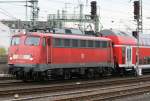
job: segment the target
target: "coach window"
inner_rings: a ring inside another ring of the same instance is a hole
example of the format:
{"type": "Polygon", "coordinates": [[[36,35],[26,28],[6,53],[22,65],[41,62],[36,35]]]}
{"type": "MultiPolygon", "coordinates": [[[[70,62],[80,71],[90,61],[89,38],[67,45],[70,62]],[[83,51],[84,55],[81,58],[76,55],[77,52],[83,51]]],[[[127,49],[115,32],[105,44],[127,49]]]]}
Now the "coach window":
{"type": "Polygon", "coordinates": [[[54,42],[54,46],[57,47],[62,47],[62,39],[56,38],[55,37],[53,44],[54,42]]]}
{"type": "Polygon", "coordinates": [[[64,39],[64,46],[66,47],[70,47],[70,39],[64,39]]]}
{"type": "Polygon", "coordinates": [[[95,45],[92,43],[95,43],[91,40],[88,40],[88,47],[93,47],[95,45]]]}
{"type": "Polygon", "coordinates": [[[13,37],[11,41],[11,45],[19,45],[20,43],[20,37],[13,37]]]}
{"type": "Polygon", "coordinates": [[[74,39],[72,39],[72,47],[78,47],[78,40],[74,39]]]}

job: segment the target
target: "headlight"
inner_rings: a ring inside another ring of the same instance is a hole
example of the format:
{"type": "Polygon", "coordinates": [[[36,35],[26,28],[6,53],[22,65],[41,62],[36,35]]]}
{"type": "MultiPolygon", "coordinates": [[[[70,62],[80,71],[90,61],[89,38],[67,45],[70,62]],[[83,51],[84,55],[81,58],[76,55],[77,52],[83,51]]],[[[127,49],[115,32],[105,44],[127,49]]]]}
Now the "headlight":
{"type": "Polygon", "coordinates": [[[31,56],[30,60],[32,61],[33,59],[31,56]]]}
{"type": "Polygon", "coordinates": [[[9,57],[10,60],[13,60],[13,57],[9,57]]]}

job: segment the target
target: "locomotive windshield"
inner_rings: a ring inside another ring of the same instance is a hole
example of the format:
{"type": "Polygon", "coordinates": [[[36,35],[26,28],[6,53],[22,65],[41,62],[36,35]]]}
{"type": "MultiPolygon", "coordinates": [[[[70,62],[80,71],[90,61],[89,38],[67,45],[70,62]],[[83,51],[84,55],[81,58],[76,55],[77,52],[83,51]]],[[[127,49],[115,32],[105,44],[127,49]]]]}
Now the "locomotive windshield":
{"type": "Polygon", "coordinates": [[[25,41],[26,46],[27,45],[38,46],[40,41],[40,37],[27,37],[25,41]]]}
{"type": "Polygon", "coordinates": [[[15,45],[19,45],[20,43],[20,37],[13,37],[11,41],[11,45],[14,46],[15,45]]]}

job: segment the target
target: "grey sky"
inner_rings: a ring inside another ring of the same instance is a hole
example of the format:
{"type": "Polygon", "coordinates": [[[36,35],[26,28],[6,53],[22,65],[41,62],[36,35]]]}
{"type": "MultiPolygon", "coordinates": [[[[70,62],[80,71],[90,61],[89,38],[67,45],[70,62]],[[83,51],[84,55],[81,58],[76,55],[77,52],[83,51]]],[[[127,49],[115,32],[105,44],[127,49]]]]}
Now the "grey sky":
{"type": "MultiPolygon", "coordinates": [[[[133,2],[134,0],[125,0],[97,0],[98,4],[98,10],[100,10],[100,16],[101,22],[104,28],[112,28],[128,30],[130,29],[133,30],[135,29],[135,23],[133,17],[133,2]]],[[[40,13],[39,14],[39,20],[46,20],[47,16],[47,14],[56,13],[58,9],[60,10],[65,9],[65,7],[69,8],[67,9],[68,13],[72,13],[76,12],[77,13],[79,6],[77,6],[81,3],[85,5],[84,8],[84,14],[90,14],[90,3],[92,0],[39,0],[40,13]],[[66,2],[66,6],[65,4],[66,2]]],[[[12,20],[13,19],[19,19],[24,20],[25,18],[25,4],[19,3],[0,3],[0,19],[8,19],[12,20]]],[[[150,29],[150,19],[147,19],[148,17],[150,18],[150,0],[143,0],[143,21],[144,29],[150,29]]],[[[0,30],[0,46],[3,46],[8,47],[9,43],[9,35],[10,31],[7,27],[0,24],[1,29],[0,30]]],[[[28,9],[28,19],[30,19],[30,9],[28,9]]],[[[143,32],[150,33],[150,31],[148,30],[146,30],[143,32]]],[[[1,1],[12,1],[10,0],[0,0],[1,1]]]]}
{"type": "MultiPolygon", "coordinates": [[[[135,22],[133,20],[133,2],[134,0],[125,0],[96,0],[98,3],[98,7],[100,10],[101,22],[104,28],[126,28],[130,28],[130,27],[134,29],[135,26],[135,22]]],[[[54,13],[56,13],[58,9],[60,10],[65,9],[65,7],[69,8],[67,9],[68,13],[73,13],[75,10],[77,13],[78,9],[78,5],[81,3],[88,6],[85,6],[84,9],[84,13],[86,14],[90,14],[90,2],[93,0],[39,0],[40,13],[39,14],[39,20],[44,20],[47,18],[47,14],[54,13]]],[[[25,8],[26,7],[22,6],[26,4],[18,3],[1,3],[0,6],[0,19],[14,19],[14,17],[18,19],[24,19],[25,17],[25,8]]],[[[148,29],[150,25],[150,19],[147,19],[147,17],[150,17],[150,0],[143,0],[143,12],[144,28],[148,29]]],[[[28,9],[28,15],[29,15],[28,19],[30,19],[30,9],[28,9]]],[[[4,0],[6,1],[8,0],[4,0]]]]}

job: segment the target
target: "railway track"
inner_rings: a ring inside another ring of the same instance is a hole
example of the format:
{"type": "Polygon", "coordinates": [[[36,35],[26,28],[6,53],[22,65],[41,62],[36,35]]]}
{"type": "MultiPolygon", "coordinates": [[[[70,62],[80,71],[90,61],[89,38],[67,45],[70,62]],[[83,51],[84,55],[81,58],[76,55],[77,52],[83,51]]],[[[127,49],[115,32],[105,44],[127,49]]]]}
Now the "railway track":
{"type": "MultiPolygon", "coordinates": [[[[112,95],[113,98],[113,94],[113,90],[117,92],[119,92],[119,89],[116,87],[118,86],[121,88],[126,88],[130,87],[133,89],[132,87],[138,87],[138,85],[143,85],[145,82],[150,81],[150,76],[142,76],[144,77],[135,78],[137,77],[128,78],[103,80],[87,81],[80,82],[76,82],[61,84],[63,83],[55,84],[51,84],[53,85],[48,84],[39,86],[40,85],[36,86],[24,87],[23,86],[19,88],[9,89],[0,89],[0,94],[1,98],[4,97],[9,97],[15,95],[13,94],[18,94],[22,95],[21,97],[29,95],[43,94],[45,95],[42,97],[43,96],[33,97],[29,99],[35,99],[46,97],[50,97],[51,94],[51,97],[55,98],[58,98],[53,100],[57,100],[60,101],[64,100],[64,101],[68,100],[69,101],[71,100],[78,101],[74,99],[86,99],[87,97],[88,96],[92,98],[97,98],[94,96],[98,95],[99,97],[99,93],[103,95],[105,95],[103,92],[100,93],[99,91],[105,91],[106,95],[112,95]],[[45,96],[48,93],[49,94],[48,96],[45,96]],[[116,91],[115,89],[117,88],[118,90],[116,91]],[[63,97],[67,95],[67,99],[66,97],[63,97]],[[112,89],[111,92],[110,91],[110,89],[112,89]],[[97,92],[96,94],[93,92],[97,92]],[[112,93],[112,94],[107,94],[110,93],[112,93]],[[61,91],[62,93],[62,94],[60,93],[61,91]],[[43,93],[47,93],[45,94],[43,93]],[[111,88],[108,88],[109,87],[111,88]],[[106,90],[107,89],[109,90],[106,90]]],[[[150,83],[150,82],[148,82],[148,84],[147,88],[149,87],[150,83]]],[[[22,100],[19,101],[28,100],[23,98],[22,100]]],[[[110,98],[108,97],[102,97],[105,98],[110,98]]],[[[120,91],[122,92],[123,90],[121,89],[120,91]]],[[[144,87],[146,85],[142,86],[144,87]]],[[[128,90],[126,89],[125,89],[126,91],[128,90]]]]}
{"type": "Polygon", "coordinates": [[[150,91],[150,82],[147,82],[146,85],[141,84],[139,83],[135,84],[131,84],[118,86],[103,88],[99,88],[90,90],[82,91],[71,93],[64,94],[60,95],[56,95],[56,97],[54,96],[51,97],[51,100],[56,101],[80,101],[78,100],[83,101],[110,101],[114,100],[118,98],[129,96],[132,96],[148,92],[150,91]]]}
{"type": "MultiPolygon", "coordinates": [[[[6,81],[6,80],[14,80],[14,77],[11,75],[6,73],[0,73],[0,81],[3,81],[3,80],[6,81]]],[[[1,82],[0,82],[1,83],[1,82]]]]}
{"type": "Polygon", "coordinates": [[[135,84],[124,85],[111,87],[110,89],[110,87],[102,89],[101,88],[94,90],[90,90],[78,92],[73,94],[68,94],[70,93],[63,95],[57,96],[57,98],[54,98],[53,96],[52,100],[57,101],[79,101],[77,100],[86,101],[110,101],[114,100],[118,98],[130,96],[132,96],[145,93],[150,91],[150,82],[148,82],[144,85],[139,83],[135,84]],[[67,98],[66,96],[67,94],[67,98]]]}
{"type": "Polygon", "coordinates": [[[63,93],[47,95],[34,97],[30,97],[18,99],[8,100],[9,101],[50,101],[48,100],[53,101],[115,101],[115,99],[116,99],[129,96],[134,96],[145,93],[150,91],[150,82],[147,82],[146,85],[140,84],[140,83],[125,85],[116,86],[103,88],[97,88],[93,89],[83,90],[68,92],[63,92],[63,93]]]}
{"type": "Polygon", "coordinates": [[[1,80],[0,83],[0,88],[7,87],[12,86],[10,87],[15,86],[24,84],[26,83],[21,82],[23,81],[17,80],[1,80]]]}

